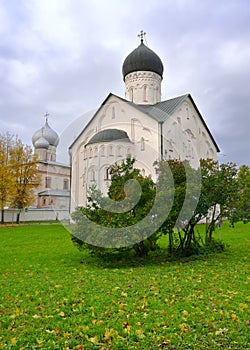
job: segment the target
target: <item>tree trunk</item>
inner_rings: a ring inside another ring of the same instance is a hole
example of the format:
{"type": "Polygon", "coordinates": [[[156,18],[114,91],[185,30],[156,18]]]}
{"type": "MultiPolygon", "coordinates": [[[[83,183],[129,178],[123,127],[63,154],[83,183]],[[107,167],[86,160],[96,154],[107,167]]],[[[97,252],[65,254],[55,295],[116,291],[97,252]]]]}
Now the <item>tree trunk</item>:
{"type": "Polygon", "coordinates": [[[16,220],[16,224],[20,224],[20,214],[21,212],[19,208],[18,210],[16,220]]]}
{"type": "Polygon", "coordinates": [[[4,209],[1,209],[1,224],[4,224],[4,209]]]}
{"type": "Polygon", "coordinates": [[[173,238],[172,234],[173,236],[172,229],[169,233],[169,253],[172,254],[173,250],[173,238]]]}

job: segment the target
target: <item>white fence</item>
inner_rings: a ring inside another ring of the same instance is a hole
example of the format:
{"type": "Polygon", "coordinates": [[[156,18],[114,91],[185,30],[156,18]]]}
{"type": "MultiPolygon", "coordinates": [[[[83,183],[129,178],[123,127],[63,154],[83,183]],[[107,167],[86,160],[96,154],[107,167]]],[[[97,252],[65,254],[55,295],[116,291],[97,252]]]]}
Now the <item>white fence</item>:
{"type": "MultiPolygon", "coordinates": [[[[28,209],[28,211],[21,211],[20,218],[20,222],[38,221],[57,220],[67,220],[70,218],[69,211],[66,209],[41,209],[31,208],[33,209],[28,209]]],[[[4,221],[7,223],[15,223],[17,215],[17,210],[15,209],[8,209],[4,211],[4,221]]]]}

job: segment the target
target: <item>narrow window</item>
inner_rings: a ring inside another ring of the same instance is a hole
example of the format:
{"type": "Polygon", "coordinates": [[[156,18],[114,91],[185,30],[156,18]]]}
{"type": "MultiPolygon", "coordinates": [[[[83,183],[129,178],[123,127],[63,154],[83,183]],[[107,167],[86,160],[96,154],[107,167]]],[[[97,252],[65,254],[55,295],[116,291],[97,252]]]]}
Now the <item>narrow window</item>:
{"type": "Polygon", "coordinates": [[[143,137],[141,139],[141,151],[144,151],[145,149],[145,141],[143,137]]]}
{"type": "Polygon", "coordinates": [[[159,102],[160,100],[160,96],[159,87],[156,87],[155,94],[156,94],[155,97],[155,102],[159,102]]]}
{"type": "Polygon", "coordinates": [[[83,153],[84,155],[84,160],[87,159],[87,153],[86,148],[83,153]]]}
{"type": "Polygon", "coordinates": [[[93,170],[91,170],[91,175],[90,173],[91,176],[90,177],[91,181],[95,181],[95,171],[93,170]]]}
{"type": "Polygon", "coordinates": [[[105,156],[105,148],[106,147],[102,146],[100,148],[100,156],[103,157],[105,156]]]}
{"type": "Polygon", "coordinates": [[[91,147],[89,150],[89,158],[92,158],[93,156],[93,151],[91,147]]]}
{"type": "Polygon", "coordinates": [[[47,188],[51,188],[51,178],[50,177],[46,177],[45,180],[45,187],[47,188]]]}
{"type": "Polygon", "coordinates": [[[133,88],[131,87],[129,91],[129,97],[130,101],[134,102],[133,101],[133,88]]]}
{"type": "Polygon", "coordinates": [[[68,190],[69,188],[69,183],[68,179],[64,179],[63,186],[63,190],[68,190]]]}
{"type": "Polygon", "coordinates": [[[104,175],[104,180],[107,180],[105,181],[110,180],[110,177],[109,168],[105,168],[104,175]]]}
{"type": "Polygon", "coordinates": [[[113,147],[111,144],[109,147],[109,156],[113,156],[113,147]]]}
{"type": "Polygon", "coordinates": [[[117,151],[118,157],[122,157],[123,156],[122,147],[120,146],[119,145],[117,151]]]}
{"type": "Polygon", "coordinates": [[[147,97],[148,91],[147,92],[148,88],[145,84],[143,87],[143,98],[144,102],[147,102],[148,100],[148,95],[147,97]]]}
{"type": "Polygon", "coordinates": [[[113,105],[112,110],[112,119],[115,119],[115,107],[113,105]]]}

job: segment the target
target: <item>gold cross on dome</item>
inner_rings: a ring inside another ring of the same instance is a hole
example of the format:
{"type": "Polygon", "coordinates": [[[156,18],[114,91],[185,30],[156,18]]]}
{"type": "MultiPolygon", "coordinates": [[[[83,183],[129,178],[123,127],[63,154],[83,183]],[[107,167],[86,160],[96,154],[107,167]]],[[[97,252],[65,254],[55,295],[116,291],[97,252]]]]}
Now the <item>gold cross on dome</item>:
{"type": "Polygon", "coordinates": [[[141,41],[142,44],[144,39],[144,38],[146,34],[146,31],[145,33],[142,29],[140,32],[141,33],[136,36],[140,37],[141,41]]]}

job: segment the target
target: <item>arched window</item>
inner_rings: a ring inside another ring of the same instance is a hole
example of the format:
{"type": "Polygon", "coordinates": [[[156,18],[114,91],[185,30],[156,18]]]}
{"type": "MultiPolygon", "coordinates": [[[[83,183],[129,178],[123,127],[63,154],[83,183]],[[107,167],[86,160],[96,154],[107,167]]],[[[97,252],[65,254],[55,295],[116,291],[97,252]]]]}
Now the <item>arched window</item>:
{"type": "Polygon", "coordinates": [[[104,180],[107,180],[105,181],[110,180],[110,175],[109,168],[108,167],[104,169],[104,180]]]}
{"type": "Polygon", "coordinates": [[[111,144],[109,147],[109,156],[113,156],[114,155],[113,152],[113,147],[111,144]]]}
{"type": "Polygon", "coordinates": [[[123,155],[122,147],[120,146],[118,146],[117,151],[117,153],[118,157],[122,157],[123,155]]]}
{"type": "Polygon", "coordinates": [[[45,187],[47,188],[51,188],[51,177],[45,177],[45,187]]]}
{"type": "Polygon", "coordinates": [[[155,90],[155,102],[159,102],[160,100],[160,91],[158,85],[155,90]]]}
{"type": "Polygon", "coordinates": [[[91,147],[89,150],[89,158],[92,158],[93,156],[93,151],[91,147]]]}
{"type": "Polygon", "coordinates": [[[68,179],[64,179],[63,184],[63,190],[68,190],[69,188],[69,180],[68,179]]]}
{"type": "Polygon", "coordinates": [[[147,97],[148,93],[148,87],[149,86],[145,85],[143,87],[143,101],[146,102],[148,101],[148,95],[147,97]]]}
{"type": "Polygon", "coordinates": [[[93,168],[90,172],[90,181],[95,181],[95,172],[93,168]]]}
{"type": "Polygon", "coordinates": [[[143,137],[141,139],[141,151],[144,151],[145,149],[145,141],[143,137]]]}
{"type": "Polygon", "coordinates": [[[112,119],[115,119],[115,108],[116,107],[112,106],[112,119]]]}
{"type": "Polygon", "coordinates": [[[82,185],[84,188],[86,179],[85,173],[85,171],[82,176],[82,185]]]}
{"type": "Polygon", "coordinates": [[[105,146],[102,145],[100,148],[100,156],[103,157],[105,156],[105,146]]]}
{"type": "Polygon", "coordinates": [[[134,102],[133,101],[133,88],[132,86],[129,90],[129,97],[130,101],[134,102]]]}
{"type": "Polygon", "coordinates": [[[87,157],[87,152],[85,148],[83,152],[84,157],[84,161],[87,157]]]}

